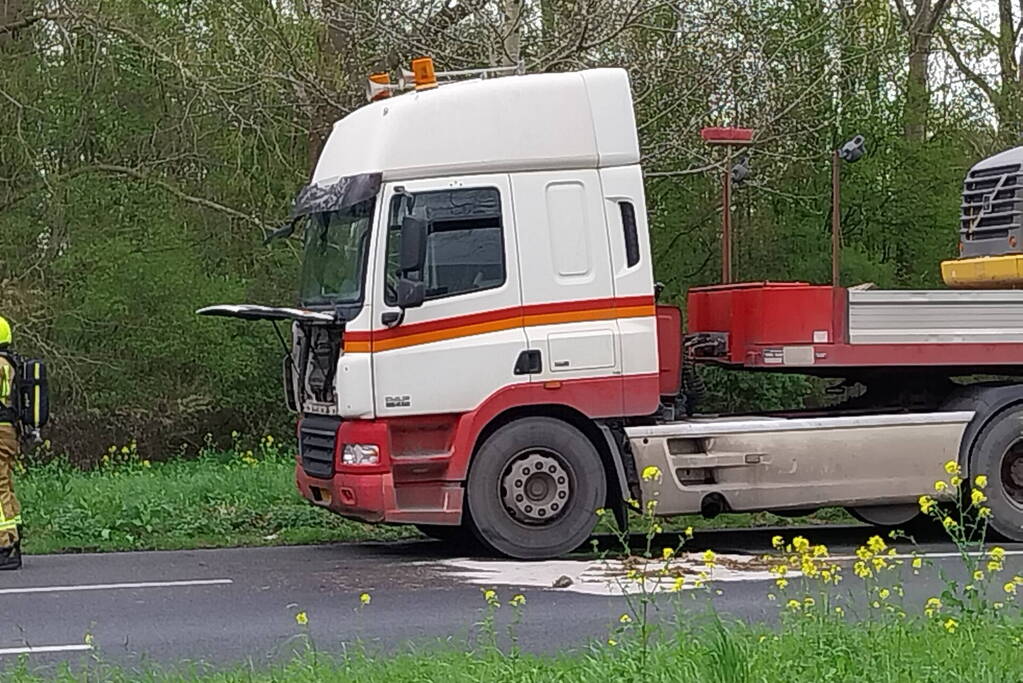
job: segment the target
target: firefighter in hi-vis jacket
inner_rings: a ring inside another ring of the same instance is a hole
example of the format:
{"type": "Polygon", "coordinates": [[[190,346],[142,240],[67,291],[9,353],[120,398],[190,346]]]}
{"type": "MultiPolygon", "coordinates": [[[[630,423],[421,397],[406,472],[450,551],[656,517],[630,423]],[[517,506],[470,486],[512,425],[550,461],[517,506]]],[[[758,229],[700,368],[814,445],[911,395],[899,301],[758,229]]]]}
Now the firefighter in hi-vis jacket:
{"type": "Polygon", "coordinates": [[[15,374],[15,367],[4,355],[11,343],[11,329],[9,323],[0,316],[0,570],[13,570],[20,569],[22,565],[19,534],[20,516],[20,506],[13,489],[12,472],[15,458],[19,449],[19,438],[17,430],[18,419],[14,408],[15,374]]]}

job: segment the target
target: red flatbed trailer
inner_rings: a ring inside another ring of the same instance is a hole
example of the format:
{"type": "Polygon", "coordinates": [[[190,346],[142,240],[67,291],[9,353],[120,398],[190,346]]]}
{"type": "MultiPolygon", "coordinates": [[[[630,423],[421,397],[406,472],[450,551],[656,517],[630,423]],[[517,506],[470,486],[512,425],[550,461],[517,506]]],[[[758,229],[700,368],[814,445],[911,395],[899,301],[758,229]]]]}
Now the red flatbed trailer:
{"type": "Polygon", "coordinates": [[[855,369],[886,368],[934,368],[943,374],[992,372],[998,374],[1016,374],[1023,371],[1023,292],[1015,290],[970,291],[966,290],[881,290],[833,287],[796,282],[756,282],[691,288],[688,297],[687,343],[696,359],[738,368],[797,371],[806,374],[832,376],[848,374],[855,369]]]}

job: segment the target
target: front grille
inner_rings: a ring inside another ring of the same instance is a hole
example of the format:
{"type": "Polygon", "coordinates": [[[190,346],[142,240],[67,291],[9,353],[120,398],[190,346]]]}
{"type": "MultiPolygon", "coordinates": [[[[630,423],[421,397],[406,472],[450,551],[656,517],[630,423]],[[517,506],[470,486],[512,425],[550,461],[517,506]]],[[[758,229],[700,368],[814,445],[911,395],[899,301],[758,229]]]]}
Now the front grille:
{"type": "Polygon", "coordinates": [[[971,257],[1023,252],[1023,176],[1020,163],[987,168],[975,169],[969,172],[964,184],[960,231],[963,257],[971,257]]]}
{"type": "Polygon", "coordinates": [[[306,415],[301,421],[299,433],[299,450],[302,467],[306,474],[312,477],[327,479],[333,477],[335,470],[335,453],[337,432],[341,422],[340,418],[331,417],[306,415]]]}

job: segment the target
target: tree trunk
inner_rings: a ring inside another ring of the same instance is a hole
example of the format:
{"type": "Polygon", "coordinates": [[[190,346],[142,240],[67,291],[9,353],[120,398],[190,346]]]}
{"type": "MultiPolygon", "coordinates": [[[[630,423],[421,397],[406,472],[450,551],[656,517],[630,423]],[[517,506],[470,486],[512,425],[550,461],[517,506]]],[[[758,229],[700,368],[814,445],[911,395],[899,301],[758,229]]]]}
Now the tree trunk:
{"type": "Polygon", "coordinates": [[[904,115],[904,134],[906,139],[912,142],[923,142],[926,138],[927,130],[926,126],[930,103],[930,93],[928,79],[931,39],[931,35],[913,31],[910,36],[910,46],[904,115]]]}
{"type": "Polygon", "coordinates": [[[511,66],[517,65],[521,58],[521,37],[523,4],[524,0],[503,0],[501,5],[504,19],[502,32],[504,36],[503,45],[503,53],[501,57],[502,65],[511,66]]]}

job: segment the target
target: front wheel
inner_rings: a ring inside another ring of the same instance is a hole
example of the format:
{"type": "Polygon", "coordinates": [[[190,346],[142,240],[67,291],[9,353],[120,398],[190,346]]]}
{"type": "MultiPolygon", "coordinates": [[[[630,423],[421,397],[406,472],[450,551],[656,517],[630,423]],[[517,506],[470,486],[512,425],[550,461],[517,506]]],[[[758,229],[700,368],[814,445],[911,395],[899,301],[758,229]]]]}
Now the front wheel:
{"type": "Polygon", "coordinates": [[[1023,541],[1023,406],[1006,410],[981,431],[972,449],[969,466],[970,476],[985,475],[989,483],[984,491],[988,498],[985,505],[991,509],[990,528],[1002,536],[1013,541],[1023,541]]]}
{"type": "Polygon", "coordinates": [[[534,417],[521,419],[501,427],[486,440],[474,457],[467,482],[467,507],[473,531],[484,545],[497,553],[518,559],[548,559],[558,557],[579,548],[589,537],[597,521],[596,510],[604,505],[606,497],[605,471],[599,454],[587,437],[571,425],[553,418],[534,417]]]}

